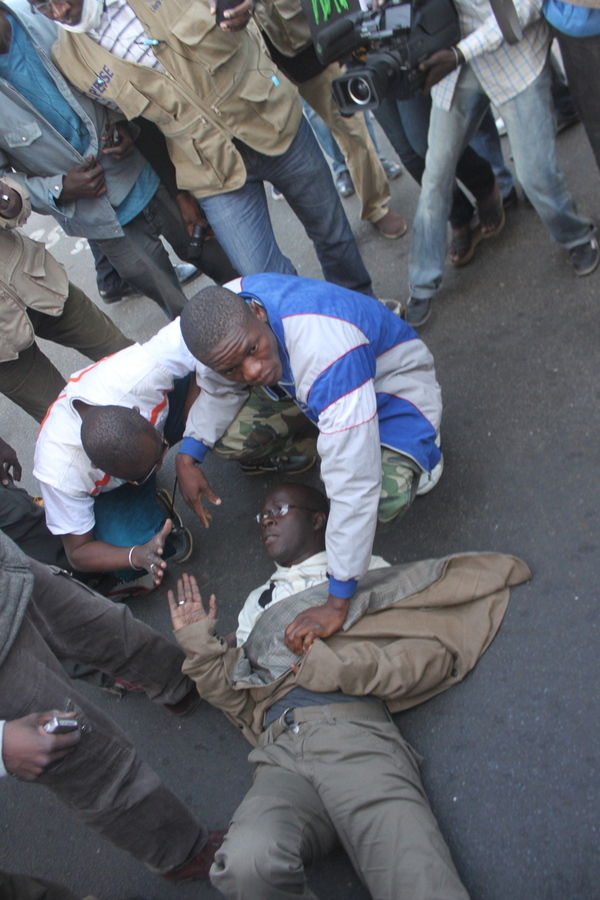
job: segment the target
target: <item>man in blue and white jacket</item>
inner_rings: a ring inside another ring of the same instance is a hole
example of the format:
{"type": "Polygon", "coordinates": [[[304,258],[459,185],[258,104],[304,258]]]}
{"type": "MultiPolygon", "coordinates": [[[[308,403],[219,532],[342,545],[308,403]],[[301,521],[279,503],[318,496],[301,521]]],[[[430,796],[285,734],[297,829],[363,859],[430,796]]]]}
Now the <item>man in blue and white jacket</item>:
{"type": "MultiPolygon", "coordinates": [[[[286,629],[286,644],[297,653],[306,651],[315,637],[324,637],[341,628],[358,581],[368,568],[382,491],[382,456],[386,507],[391,495],[399,494],[393,516],[386,510],[381,518],[388,521],[409,507],[422,479],[421,493],[433,487],[432,471],[441,474],[441,454],[436,441],[441,419],[442,404],[432,356],[413,329],[373,299],[324,282],[272,274],[258,274],[228,283],[228,288],[206,288],[185,306],[181,320],[182,336],[192,355],[228,380],[266,389],[274,401],[292,400],[318,428],[317,450],[321,460],[321,473],[331,505],[326,537],[330,582],[329,598],[323,607],[305,612],[286,629]]],[[[178,457],[177,467],[182,495],[203,519],[202,496],[218,502],[199,466],[215,439],[202,431],[209,420],[212,433],[225,432],[231,421],[225,414],[218,424],[203,413],[201,395],[195,404],[178,457]]]]}

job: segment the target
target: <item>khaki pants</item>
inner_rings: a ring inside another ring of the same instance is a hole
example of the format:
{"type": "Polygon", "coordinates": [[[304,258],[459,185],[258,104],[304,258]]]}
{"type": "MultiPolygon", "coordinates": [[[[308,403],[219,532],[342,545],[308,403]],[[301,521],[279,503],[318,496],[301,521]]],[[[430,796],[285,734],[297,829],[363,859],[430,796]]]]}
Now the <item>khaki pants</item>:
{"type": "Polygon", "coordinates": [[[388,212],[391,196],[387,177],[367,129],[362,113],[358,112],[351,117],[343,117],[332,95],[331,82],[343,72],[339,64],[335,63],[327,67],[323,73],[297,86],[300,94],[328,125],[345,157],[351,177],[361,201],[361,219],[375,224],[388,212]]]}
{"type": "MultiPolygon", "coordinates": [[[[69,283],[69,292],[61,316],[51,316],[32,309],[28,311],[36,336],[76,350],[95,362],[130,345],[134,342],[125,336],[115,324],[75,285],[69,283]]],[[[39,422],[43,419],[48,408],[65,386],[66,380],[34,341],[32,346],[21,352],[16,360],[0,362],[0,391],[39,422]]]]}
{"type": "Polygon", "coordinates": [[[392,723],[342,720],[322,721],[300,724],[249,755],[256,768],[254,784],[235,813],[228,834],[211,870],[211,882],[230,900],[317,900],[305,881],[305,866],[329,852],[338,839],[374,900],[469,900],[424,792],[414,753],[392,723]]]}

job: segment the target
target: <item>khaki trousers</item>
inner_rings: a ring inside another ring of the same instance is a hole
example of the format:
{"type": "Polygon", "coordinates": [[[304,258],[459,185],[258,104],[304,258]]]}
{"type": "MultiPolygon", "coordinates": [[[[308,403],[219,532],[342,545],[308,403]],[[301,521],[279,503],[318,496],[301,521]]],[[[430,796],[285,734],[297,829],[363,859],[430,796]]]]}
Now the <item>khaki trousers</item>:
{"type": "MultiPolygon", "coordinates": [[[[90,300],[81,289],[70,283],[68,296],[60,316],[51,316],[29,308],[27,313],[32,323],[36,336],[64,346],[74,348],[94,362],[131,345],[133,341],[125,336],[109,317],[90,300]]],[[[20,352],[18,358],[0,363],[0,391],[40,423],[44,417],[48,408],[65,386],[66,380],[42,351],[35,341],[30,347],[20,352]]]]}
{"type": "Polygon", "coordinates": [[[230,829],[211,870],[211,882],[230,900],[318,900],[306,883],[305,866],[329,852],[338,839],[375,900],[468,900],[468,895],[459,878],[424,791],[414,753],[392,723],[342,720],[326,721],[325,711],[322,722],[306,722],[284,732],[273,742],[253,751],[248,759],[257,766],[253,786],[234,815],[230,829]]]}
{"type": "Polygon", "coordinates": [[[319,75],[297,86],[300,94],[328,125],[345,157],[351,177],[361,201],[361,219],[375,223],[388,213],[391,196],[387,177],[367,129],[363,115],[359,112],[350,117],[343,117],[332,95],[331,82],[344,72],[337,62],[329,66],[319,75]]]}

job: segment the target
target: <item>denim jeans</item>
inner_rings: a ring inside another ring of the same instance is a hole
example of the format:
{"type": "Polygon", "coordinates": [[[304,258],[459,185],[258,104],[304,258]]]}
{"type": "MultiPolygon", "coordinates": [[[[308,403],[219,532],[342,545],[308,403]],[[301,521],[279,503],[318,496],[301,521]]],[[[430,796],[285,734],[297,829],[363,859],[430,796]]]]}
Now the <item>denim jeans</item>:
{"type": "MultiPolygon", "coordinates": [[[[428,135],[431,107],[431,99],[424,95],[418,95],[408,100],[400,101],[388,97],[375,112],[375,116],[407,170],[419,185],[422,181],[428,145],[428,135]]],[[[493,171],[489,161],[484,155],[480,155],[471,147],[467,145],[456,164],[456,176],[479,203],[493,192],[495,184],[493,171]]],[[[473,205],[462,189],[456,183],[453,188],[452,204],[449,215],[450,222],[453,228],[467,227],[474,213],[473,205]]]]}
{"type": "MultiPolygon", "coordinates": [[[[440,286],[446,253],[446,222],[450,208],[455,167],[458,158],[476,130],[490,102],[470,66],[466,65],[461,71],[450,111],[445,111],[433,106],[430,120],[429,143],[420,197],[414,222],[409,259],[410,295],[417,299],[430,298],[440,286]]],[[[546,67],[535,81],[514,98],[499,106],[498,110],[506,125],[513,152],[517,178],[554,240],[568,249],[587,242],[595,229],[591,221],[578,215],[563,174],[558,168],[556,160],[555,125],[551,102],[549,73],[546,67]]]]}
{"type": "Polygon", "coordinates": [[[59,571],[31,561],[30,566],[34,579],[32,595],[13,642],[0,668],[0,719],[11,720],[33,713],[54,709],[66,712],[72,710],[85,729],[80,742],[64,759],[45,770],[34,782],[51,790],[79,821],[161,873],[179,866],[205,845],[206,831],[189,808],[163,784],[158,776],[139,756],[130,738],[107,716],[75,688],[59,661],[72,658],[144,688],[148,698],[159,704],[180,702],[193,685],[180,671],[185,655],[177,646],[134,617],[126,607],[106,600],[59,571]]]}
{"type": "Polygon", "coordinates": [[[303,117],[294,140],[286,152],[276,156],[267,156],[236,140],[236,145],[244,160],[248,178],[242,188],[202,199],[203,210],[221,245],[241,275],[270,272],[297,275],[292,263],[279,249],[273,231],[263,182],[268,181],[280,191],[301,222],[313,243],[326,280],[365,294],[372,295],[371,279],[364,265],[332,178],[330,170],[307,120],[303,117]]]}
{"type": "Polygon", "coordinates": [[[470,145],[480,156],[488,160],[498,181],[502,198],[506,197],[514,187],[514,181],[512,173],[505,164],[500,139],[494,117],[490,108],[488,107],[479,128],[471,140],[470,145]]]}
{"type": "MultiPolygon", "coordinates": [[[[348,171],[348,166],[341,150],[329,128],[323,120],[306,101],[302,100],[304,114],[308,120],[323,151],[331,160],[334,176],[348,171]]],[[[370,114],[365,111],[364,116],[366,126],[379,158],[384,159],[378,145],[370,114]]]]}

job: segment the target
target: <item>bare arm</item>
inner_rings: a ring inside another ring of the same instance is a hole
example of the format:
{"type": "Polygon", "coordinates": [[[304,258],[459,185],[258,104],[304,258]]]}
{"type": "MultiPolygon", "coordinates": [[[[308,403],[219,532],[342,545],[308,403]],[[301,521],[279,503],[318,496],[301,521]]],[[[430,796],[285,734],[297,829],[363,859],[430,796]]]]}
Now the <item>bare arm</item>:
{"type": "Polygon", "coordinates": [[[159,585],[162,581],[167,564],[162,558],[165,541],[172,528],[171,520],[167,519],[161,530],[145,544],[132,547],[119,547],[94,539],[92,530],[83,535],[68,534],[62,536],[63,542],[69,563],[75,570],[100,572],[132,568],[147,571],[153,576],[154,584],[159,585]]]}

